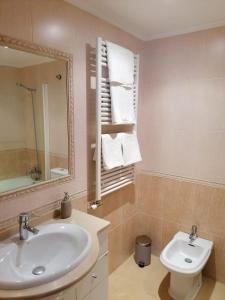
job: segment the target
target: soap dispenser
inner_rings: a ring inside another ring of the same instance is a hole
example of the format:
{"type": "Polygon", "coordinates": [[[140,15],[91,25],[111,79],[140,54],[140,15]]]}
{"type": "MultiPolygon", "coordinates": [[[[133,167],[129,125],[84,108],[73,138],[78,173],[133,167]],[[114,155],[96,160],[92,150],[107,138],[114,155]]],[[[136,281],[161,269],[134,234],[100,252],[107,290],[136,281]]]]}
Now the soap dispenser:
{"type": "Polygon", "coordinates": [[[64,219],[65,219],[70,217],[72,212],[72,208],[70,196],[68,192],[63,193],[65,194],[65,195],[61,203],[61,218],[64,219]]]}

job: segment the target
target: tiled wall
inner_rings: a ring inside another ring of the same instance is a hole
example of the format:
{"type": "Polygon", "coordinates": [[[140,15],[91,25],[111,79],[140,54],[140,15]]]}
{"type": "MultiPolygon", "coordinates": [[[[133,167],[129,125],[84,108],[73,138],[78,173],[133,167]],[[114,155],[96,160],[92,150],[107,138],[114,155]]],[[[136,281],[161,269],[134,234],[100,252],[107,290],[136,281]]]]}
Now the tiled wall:
{"type": "Polygon", "coordinates": [[[19,176],[25,176],[27,171],[27,153],[25,149],[16,149],[14,150],[8,150],[0,151],[0,180],[19,176]]]}
{"type": "MultiPolygon", "coordinates": [[[[50,169],[53,168],[63,168],[68,169],[68,157],[65,155],[50,152],[49,154],[50,160],[50,169]]],[[[37,165],[36,158],[36,151],[33,149],[26,149],[27,157],[27,169],[28,171],[32,169],[33,167],[37,165]]],[[[42,179],[44,180],[45,163],[45,159],[44,152],[39,150],[38,153],[38,157],[42,174],[42,179]]]]}
{"type": "Polygon", "coordinates": [[[192,224],[197,224],[199,236],[214,241],[214,248],[204,272],[207,276],[215,278],[225,283],[225,191],[223,188],[200,184],[172,178],[153,176],[146,174],[139,174],[137,181],[137,203],[138,207],[137,226],[139,229],[139,233],[149,234],[153,241],[153,252],[158,255],[162,249],[171,239],[175,233],[179,231],[190,232],[192,224]]]}
{"type": "MultiPolygon", "coordinates": [[[[93,171],[87,167],[87,154],[93,142],[86,138],[90,133],[95,131],[94,122],[95,112],[93,99],[89,99],[87,88],[90,76],[87,71],[88,60],[87,49],[96,47],[96,38],[100,36],[129,48],[135,52],[142,52],[143,42],[129,34],[61,0],[53,0],[49,1],[43,0],[0,0],[0,32],[13,37],[33,42],[44,46],[58,49],[72,54],[74,59],[73,66],[73,83],[75,104],[74,115],[75,124],[74,128],[75,140],[75,179],[67,183],[49,187],[15,198],[9,200],[1,199],[0,204],[0,221],[16,216],[19,212],[34,209],[62,198],[65,190],[72,194],[83,195],[87,193],[88,185],[88,173],[93,171]],[[93,108],[87,113],[87,103],[93,101],[93,108]],[[93,123],[89,124],[90,114],[93,119],[93,123]]],[[[95,89],[92,92],[94,98],[95,89]]]]}
{"type": "Polygon", "coordinates": [[[68,157],[66,157],[66,155],[59,154],[55,153],[50,153],[50,166],[51,170],[53,168],[63,168],[68,169],[68,157]]]}
{"type": "Polygon", "coordinates": [[[135,245],[135,238],[139,235],[146,234],[152,238],[152,253],[158,256],[165,246],[178,231],[183,231],[189,233],[193,224],[198,225],[198,233],[200,237],[212,240],[214,243],[214,248],[207,264],[204,270],[204,274],[225,283],[225,190],[219,187],[186,181],[176,178],[159,177],[141,173],[137,175],[136,186],[131,185],[105,197],[103,206],[94,211],[88,211],[93,215],[105,218],[112,223],[109,234],[110,264],[110,273],[127,259],[127,257],[133,253],[135,245]]]}
{"type": "Polygon", "coordinates": [[[113,193],[108,195],[103,198],[104,203],[101,207],[96,210],[88,211],[93,215],[104,218],[111,222],[111,225],[109,233],[109,271],[111,272],[117,268],[121,264],[132,254],[134,250],[134,246],[135,238],[138,232],[138,229],[136,225],[136,221],[138,215],[136,199],[135,185],[130,185],[126,187],[113,193]]]}
{"type": "Polygon", "coordinates": [[[139,136],[142,150],[143,160],[140,166],[143,170],[179,176],[216,183],[225,184],[225,173],[224,169],[225,161],[225,123],[224,118],[225,110],[225,27],[216,28],[182,35],[148,42],[145,46],[143,59],[145,63],[143,72],[144,94],[139,103],[139,136]]]}
{"type": "Polygon", "coordinates": [[[225,120],[225,27],[213,29],[147,42],[144,50],[143,95],[139,103],[139,138],[143,157],[143,161],[139,164],[140,174],[138,178],[138,204],[139,212],[136,226],[143,232],[149,233],[153,240],[153,251],[158,254],[175,233],[180,230],[190,232],[191,224],[197,224],[200,236],[205,237],[214,241],[215,247],[205,270],[208,275],[225,282],[225,168],[225,120]]]}
{"type": "MultiPolygon", "coordinates": [[[[33,149],[21,148],[23,149],[17,149],[0,151],[0,180],[16,177],[29,175],[27,174],[33,167],[37,166],[36,155],[36,151],[33,149]]],[[[50,153],[50,168],[68,168],[68,158],[62,154],[54,153],[50,153]]],[[[40,166],[42,173],[42,178],[44,179],[45,162],[44,159],[44,151],[38,151],[38,155],[40,166]]]]}
{"type": "Polygon", "coordinates": [[[24,120],[25,118],[24,113],[25,109],[21,91],[15,83],[20,82],[20,72],[18,68],[11,67],[7,66],[0,66],[0,101],[1,105],[0,114],[0,151],[4,150],[25,148],[25,143],[24,120]]]}

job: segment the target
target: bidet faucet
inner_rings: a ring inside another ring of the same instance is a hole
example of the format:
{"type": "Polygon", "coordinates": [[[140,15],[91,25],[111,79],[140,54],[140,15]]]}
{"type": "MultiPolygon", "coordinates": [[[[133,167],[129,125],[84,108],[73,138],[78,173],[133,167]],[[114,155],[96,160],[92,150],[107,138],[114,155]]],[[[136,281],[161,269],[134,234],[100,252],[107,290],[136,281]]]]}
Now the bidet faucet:
{"type": "Polygon", "coordinates": [[[197,235],[197,225],[192,225],[191,234],[190,232],[189,238],[191,243],[195,240],[196,240],[198,236],[197,235]]]}
{"type": "Polygon", "coordinates": [[[26,212],[21,212],[18,217],[19,225],[19,234],[20,240],[27,240],[29,235],[28,233],[30,232],[34,234],[38,234],[39,230],[35,228],[30,227],[29,224],[29,220],[32,215],[26,212]]]}

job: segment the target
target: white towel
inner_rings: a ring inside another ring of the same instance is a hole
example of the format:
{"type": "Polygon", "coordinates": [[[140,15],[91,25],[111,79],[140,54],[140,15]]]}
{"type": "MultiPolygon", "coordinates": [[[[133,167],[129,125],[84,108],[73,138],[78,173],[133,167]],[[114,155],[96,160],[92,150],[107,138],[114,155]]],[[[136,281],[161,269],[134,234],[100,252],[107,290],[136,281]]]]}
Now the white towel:
{"type": "Polygon", "coordinates": [[[125,88],[121,86],[115,86],[111,85],[110,87],[111,97],[111,105],[112,123],[117,124],[132,124],[136,123],[136,119],[134,110],[133,101],[134,97],[133,94],[133,89],[131,88],[132,89],[125,88]]]}
{"type": "Polygon", "coordinates": [[[129,86],[133,85],[134,81],[134,54],[129,50],[116,44],[107,41],[106,43],[107,47],[108,67],[109,71],[109,78],[110,82],[117,82],[121,84],[129,86]]]}
{"type": "Polygon", "coordinates": [[[121,137],[123,153],[124,166],[125,166],[141,161],[142,159],[139,148],[139,146],[137,138],[136,133],[121,133],[120,135],[121,137]]]}
{"type": "Polygon", "coordinates": [[[120,134],[103,134],[102,137],[102,149],[103,163],[104,169],[108,170],[117,167],[122,166],[124,163],[122,153],[121,137],[120,134]]]}

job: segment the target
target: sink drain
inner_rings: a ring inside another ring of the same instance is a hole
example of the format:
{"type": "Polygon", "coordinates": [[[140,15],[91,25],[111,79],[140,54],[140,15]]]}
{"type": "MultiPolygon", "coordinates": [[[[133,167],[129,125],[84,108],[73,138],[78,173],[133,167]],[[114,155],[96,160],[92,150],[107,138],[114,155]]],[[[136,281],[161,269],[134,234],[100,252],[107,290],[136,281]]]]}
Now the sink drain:
{"type": "Polygon", "coordinates": [[[45,272],[46,268],[43,266],[38,266],[34,268],[32,272],[33,275],[41,275],[45,272]]]}
{"type": "Polygon", "coordinates": [[[192,263],[192,260],[190,258],[186,258],[184,259],[186,263],[192,263]]]}

